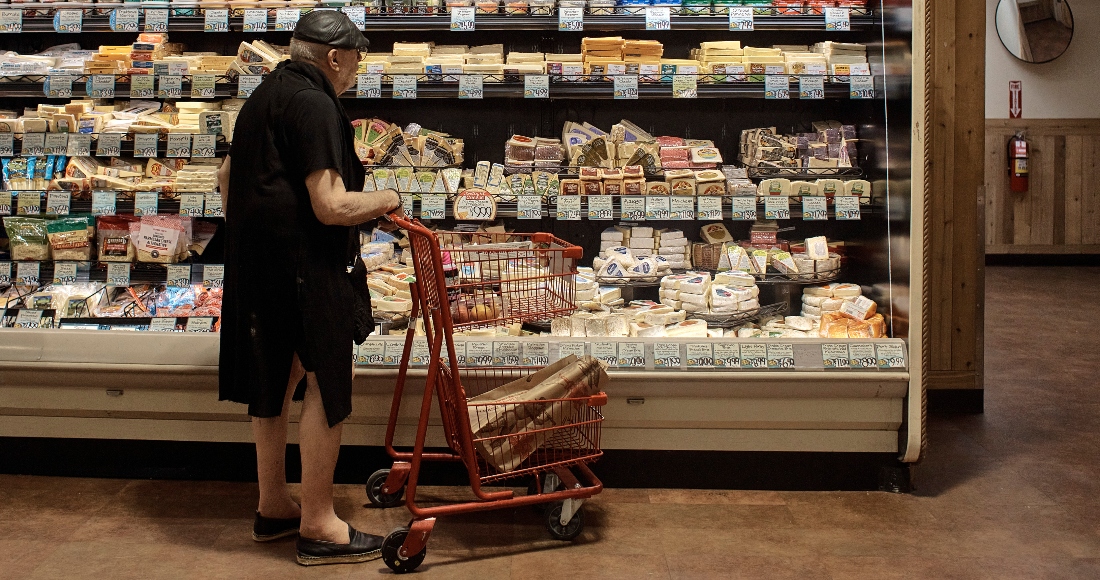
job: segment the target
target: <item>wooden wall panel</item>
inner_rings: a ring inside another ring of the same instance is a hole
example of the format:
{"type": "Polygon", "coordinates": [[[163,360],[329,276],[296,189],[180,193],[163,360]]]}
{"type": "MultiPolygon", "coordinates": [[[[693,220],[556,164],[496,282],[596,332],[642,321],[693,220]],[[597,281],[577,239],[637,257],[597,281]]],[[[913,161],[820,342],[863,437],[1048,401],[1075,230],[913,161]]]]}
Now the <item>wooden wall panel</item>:
{"type": "Polygon", "coordinates": [[[986,223],[986,254],[1100,254],[1100,187],[1096,182],[1099,176],[1096,155],[1100,153],[1100,119],[1021,119],[1015,120],[991,119],[986,121],[985,147],[986,223]],[[1029,189],[1025,192],[1011,192],[1008,182],[1006,143],[1018,131],[1023,131],[1031,146],[1029,163],[1030,177],[1029,189]]]}

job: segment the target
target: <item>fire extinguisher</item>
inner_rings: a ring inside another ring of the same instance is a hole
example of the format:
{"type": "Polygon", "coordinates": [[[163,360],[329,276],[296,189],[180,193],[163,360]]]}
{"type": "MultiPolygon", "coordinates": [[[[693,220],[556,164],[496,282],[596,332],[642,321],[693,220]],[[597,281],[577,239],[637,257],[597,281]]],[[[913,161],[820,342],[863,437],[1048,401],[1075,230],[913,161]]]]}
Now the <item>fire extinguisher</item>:
{"type": "Polygon", "coordinates": [[[1009,183],[1011,191],[1016,192],[1026,192],[1029,186],[1028,181],[1028,170],[1029,144],[1024,138],[1022,132],[1018,132],[1008,141],[1008,159],[1009,183]]]}

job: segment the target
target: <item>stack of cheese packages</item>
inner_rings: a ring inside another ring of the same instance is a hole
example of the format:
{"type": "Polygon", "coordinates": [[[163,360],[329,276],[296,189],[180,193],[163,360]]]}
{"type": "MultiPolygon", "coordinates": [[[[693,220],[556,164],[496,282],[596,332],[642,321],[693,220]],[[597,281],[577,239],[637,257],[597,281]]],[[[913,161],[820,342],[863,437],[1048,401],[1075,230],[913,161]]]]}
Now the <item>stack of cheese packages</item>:
{"type": "Polygon", "coordinates": [[[371,305],[376,315],[398,316],[411,314],[412,305],[410,284],[415,283],[414,267],[390,263],[381,265],[378,269],[369,273],[367,278],[368,286],[371,297],[371,305]]]}
{"type": "Polygon", "coordinates": [[[862,295],[861,287],[855,284],[827,284],[822,286],[805,288],[803,295],[802,317],[818,321],[819,336],[831,338],[882,338],[886,336],[885,318],[877,312],[877,303],[862,295]]]}
{"type": "Polygon", "coordinates": [[[367,165],[402,167],[444,167],[461,164],[463,160],[464,142],[447,134],[428,130],[412,122],[404,129],[381,119],[359,119],[352,122],[354,133],[354,147],[359,158],[367,165]]]}
{"type": "Polygon", "coordinates": [[[692,49],[691,56],[698,61],[701,67],[700,72],[705,75],[716,75],[711,77],[715,81],[719,82],[737,79],[724,77],[728,70],[731,75],[736,71],[743,72],[743,60],[745,52],[739,41],[720,41],[716,42],[703,42],[698,49],[692,49]]]}
{"type": "Polygon", "coordinates": [[[815,132],[786,135],[778,135],[773,127],[742,130],[740,145],[741,160],[746,166],[769,168],[826,168],[853,167],[853,161],[858,159],[858,140],[855,125],[843,125],[835,120],[813,122],[815,132]]]}
{"type": "Polygon", "coordinates": [[[250,42],[242,42],[239,46],[236,58],[228,67],[227,74],[231,79],[235,79],[239,75],[263,75],[272,72],[282,60],[289,59],[289,55],[284,50],[260,40],[254,40],[250,42]]]}
{"type": "Polygon", "coordinates": [[[570,316],[551,320],[551,335],[562,337],[657,337],[665,336],[692,337],[722,336],[721,331],[716,334],[708,333],[706,322],[699,320],[686,320],[687,312],[662,304],[645,300],[633,301],[624,307],[619,288],[598,286],[591,269],[580,268],[577,278],[577,302],[583,309],[570,316]]]}
{"type": "Polygon", "coordinates": [[[670,273],[673,267],[682,268],[686,263],[686,244],[682,232],[656,230],[648,226],[615,226],[601,232],[601,246],[600,255],[593,259],[593,267],[599,279],[606,280],[651,279],[670,273]]]}
{"type": "Polygon", "coordinates": [[[804,316],[791,316],[781,317],[777,316],[766,318],[759,323],[750,323],[728,331],[727,336],[736,336],[740,338],[816,338],[819,322],[804,316]]]}
{"type": "Polygon", "coordinates": [[[514,135],[505,143],[505,166],[513,172],[529,172],[534,168],[549,168],[558,169],[562,165],[563,151],[560,140],[540,137],[529,137],[521,135],[514,135]]]}
{"type": "Polygon", "coordinates": [[[817,43],[812,47],[812,51],[823,56],[827,63],[828,69],[830,74],[841,76],[846,76],[850,74],[851,64],[868,64],[865,45],[854,43],[843,43],[827,41],[817,43]]]}
{"type": "Polygon", "coordinates": [[[717,273],[713,277],[707,272],[691,272],[666,276],[661,281],[660,297],[664,305],[683,310],[691,314],[728,315],[759,309],[759,289],[753,276],[742,272],[731,271],[717,273]]]}
{"type": "MultiPolygon", "coordinates": [[[[667,169],[690,169],[695,170],[716,169],[722,158],[713,141],[669,136],[654,137],[630,121],[622,120],[606,132],[586,122],[582,123],[566,122],[562,132],[562,141],[569,164],[575,166],[613,169],[636,165],[641,166],[646,175],[656,175],[667,169]]],[[[717,173],[720,182],[723,175],[717,173]]],[[[663,195],[670,194],[666,189],[663,195]]]]}

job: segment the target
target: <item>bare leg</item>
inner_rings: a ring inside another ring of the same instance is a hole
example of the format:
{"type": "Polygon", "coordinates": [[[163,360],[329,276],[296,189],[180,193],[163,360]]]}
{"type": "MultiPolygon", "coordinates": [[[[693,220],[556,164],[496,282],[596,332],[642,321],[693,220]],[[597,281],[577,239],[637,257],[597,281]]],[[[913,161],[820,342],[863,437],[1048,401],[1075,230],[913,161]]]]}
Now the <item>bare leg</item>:
{"type": "Polygon", "coordinates": [[[258,510],[262,516],[272,518],[300,518],[301,510],[291,496],[287,488],[285,459],[287,440],[288,418],[293,392],[305,373],[295,353],[292,365],[289,382],[283,404],[281,416],[269,418],[252,418],[252,429],[256,445],[259,488],[259,503],[258,510]]]}
{"type": "Polygon", "coordinates": [[[315,373],[306,373],[307,384],[299,426],[299,433],[302,467],[302,520],[299,534],[306,538],[345,544],[350,542],[347,524],[336,516],[333,503],[333,476],[338,457],[342,432],[342,424],[329,428],[315,373]]]}

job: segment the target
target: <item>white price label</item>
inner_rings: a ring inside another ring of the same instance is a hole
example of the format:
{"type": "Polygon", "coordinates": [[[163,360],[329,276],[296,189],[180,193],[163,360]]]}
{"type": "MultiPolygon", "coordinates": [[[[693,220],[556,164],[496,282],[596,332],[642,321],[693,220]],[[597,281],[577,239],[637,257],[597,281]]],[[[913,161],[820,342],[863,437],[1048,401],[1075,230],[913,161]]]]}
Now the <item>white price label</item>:
{"type": "Polygon", "coordinates": [[[799,77],[799,93],[800,99],[824,99],[824,77],[817,75],[803,75],[799,77]]]}
{"type": "Polygon", "coordinates": [[[237,98],[249,98],[260,84],[263,78],[261,75],[240,75],[238,78],[237,98]]]}
{"type": "Polygon", "coordinates": [[[382,75],[378,74],[360,74],[357,76],[356,93],[356,98],[381,98],[381,79],[382,75]]]}
{"type": "Polygon", "coordinates": [[[6,286],[11,284],[11,262],[3,261],[5,262],[0,262],[0,285],[6,286]]]}
{"type": "Polygon", "coordinates": [[[625,196],[621,198],[621,219],[628,221],[644,221],[646,217],[646,211],[645,207],[646,197],[642,196],[625,196]]]}
{"type": "Polygon", "coordinates": [[[268,12],[264,9],[245,9],[243,17],[243,32],[248,33],[258,33],[267,32],[268,28],[268,12]]]}
{"type": "Polygon", "coordinates": [[[640,342],[620,342],[618,345],[618,368],[645,368],[646,364],[645,349],[645,344],[640,342]]]}
{"type": "Polygon", "coordinates": [[[579,32],[584,30],[584,7],[559,7],[559,17],[558,30],[564,32],[579,32]]]}
{"type": "Polygon", "coordinates": [[[475,31],[475,7],[471,6],[451,7],[450,31],[475,31]]]}
{"type": "Polygon", "coordinates": [[[294,31],[301,16],[301,10],[297,8],[286,8],[276,10],[276,14],[275,31],[294,31]]]}
{"type": "Polygon", "coordinates": [[[749,32],[754,30],[753,7],[731,7],[728,8],[729,12],[729,30],[734,31],[749,32]]]}
{"type": "Polygon", "coordinates": [[[44,154],[46,133],[24,133],[21,154],[24,156],[35,156],[44,154]]]}
{"type": "Polygon", "coordinates": [[[67,215],[70,213],[71,201],[71,195],[69,191],[61,190],[53,190],[48,192],[47,197],[47,214],[59,216],[67,215]]]}
{"type": "Polygon", "coordinates": [[[41,193],[37,191],[20,191],[17,195],[17,202],[16,215],[41,215],[41,193]]]}
{"type": "Polygon", "coordinates": [[[54,16],[53,24],[55,32],[62,33],[82,33],[82,22],[83,10],[57,10],[54,16]]]}
{"type": "Polygon", "coordinates": [[[906,368],[906,364],[904,348],[902,344],[894,343],[878,343],[876,346],[877,364],[880,369],[906,368]]]}
{"type": "Polygon", "coordinates": [[[690,343],[686,345],[686,365],[688,369],[697,368],[713,368],[714,364],[714,356],[713,345],[709,343],[690,343]]]}
{"type": "Polygon", "coordinates": [[[571,221],[581,220],[581,197],[573,195],[558,195],[557,199],[556,216],[558,220],[571,221]]]}
{"type": "Polygon", "coordinates": [[[744,343],[740,345],[741,347],[741,357],[740,361],[742,369],[764,369],[768,368],[768,351],[766,343],[744,343]]]}
{"type": "Polygon", "coordinates": [[[191,158],[214,158],[216,155],[217,135],[209,134],[198,134],[193,136],[191,147],[191,158]]]}
{"type": "Polygon", "coordinates": [[[228,19],[228,9],[206,9],[204,21],[204,32],[229,32],[228,19]]]}
{"type": "Polygon", "coordinates": [[[22,9],[2,9],[0,12],[0,33],[18,33],[22,32],[22,9]]]}
{"type": "Polygon", "coordinates": [[[167,266],[167,287],[184,288],[190,287],[191,282],[191,264],[171,264],[167,266]]]}
{"type": "Polygon", "coordinates": [[[521,349],[519,341],[499,341],[493,343],[492,365],[499,367],[518,367],[521,363],[521,349]]]}
{"type": "Polygon", "coordinates": [[[430,194],[421,196],[421,218],[434,220],[439,219],[444,219],[446,216],[446,196],[442,194],[430,194]]]}
{"type": "MultiPolygon", "coordinates": [[[[558,351],[558,360],[563,359],[571,355],[579,357],[585,356],[586,346],[584,342],[564,342],[559,344],[558,351]]],[[[612,348],[611,355],[613,356],[616,354],[612,348]]]]}
{"type": "Polygon", "coordinates": [[[851,99],[875,99],[874,77],[866,75],[853,75],[849,77],[850,89],[849,95],[851,99]]]}
{"type": "Polygon", "coordinates": [[[213,331],[213,317],[188,317],[185,326],[185,332],[194,332],[207,333],[213,331]]]}
{"type": "Polygon", "coordinates": [[[790,94],[789,77],[783,73],[779,75],[767,75],[765,78],[765,99],[790,99],[790,94]]]}
{"type": "Polygon", "coordinates": [[[401,204],[404,211],[407,215],[414,215],[414,196],[409,193],[400,193],[399,196],[401,200],[401,204]]]}
{"type": "Polygon", "coordinates": [[[669,196],[646,196],[645,200],[646,210],[646,220],[665,220],[670,219],[671,211],[671,204],[669,196]]]}
{"type": "Polygon", "coordinates": [[[482,99],[484,95],[483,85],[484,77],[480,74],[464,74],[459,79],[459,84],[458,97],[461,99],[482,99]]]}
{"type": "Polygon", "coordinates": [[[850,368],[850,355],[848,345],[843,343],[826,343],[821,345],[823,367],[826,369],[846,369],[850,368]]]}
{"type": "Polygon", "coordinates": [[[131,99],[150,99],[154,98],[156,94],[155,87],[155,83],[156,77],[151,74],[135,74],[131,76],[129,95],[131,99]]]}
{"type": "Polygon", "coordinates": [[[517,219],[542,219],[544,215],[542,200],[541,196],[518,196],[517,201],[517,219]]]}
{"type": "Polygon", "coordinates": [[[492,365],[493,343],[488,341],[466,341],[466,366],[475,367],[487,367],[492,365]]]}
{"type": "Polygon", "coordinates": [[[741,352],[739,343],[725,342],[717,342],[713,344],[713,364],[714,368],[726,370],[735,370],[741,368],[741,352]]]}
{"type": "Polygon", "coordinates": [[[485,191],[467,190],[455,199],[452,212],[455,218],[461,220],[491,220],[495,218],[496,210],[495,200],[485,191]]]}
{"type": "Polygon", "coordinates": [[[703,196],[697,198],[697,219],[702,220],[720,220],[723,218],[722,211],[722,198],[715,196],[703,196]]]}
{"type": "Polygon", "coordinates": [[[346,6],[341,9],[356,26],[361,31],[365,30],[366,22],[366,13],[365,6],[346,6]]]}
{"type": "Polygon", "coordinates": [[[677,74],[673,76],[673,98],[697,98],[698,94],[697,87],[697,75],[677,74]]]}
{"type": "Polygon", "coordinates": [[[158,84],[157,97],[161,99],[178,99],[182,97],[182,75],[162,75],[158,77],[158,84]]]}
{"type": "Polygon", "coordinates": [[[74,262],[55,262],[52,283],[56,285],[73,284],[77,282],[78,263],[74,262]]]}
{"type": "Polygon", "coordinates": [[[393,75],[392,98],[397,99],[417,99],[417,78],[413,75],[393,75]]]}
{"type": "Polygon", "coordinates": [[[670,30],[671,26],[670,12],[670,8],[666,6],[650,6],[646,8],[645,17],[646,24],[645,28],[647,31],[670,30]]]}
{"type": "Polygon", "coordinates": [[[68,147],[68,133],[47,133],[45,140],[44,155],[65,155],[68,147]]]}
{"type": "Polygon", "coordinates": [[[97,140],[96,156],[105,157],[116,157],[121,155],[121,146],[123,134],[119,133],[100,133],[97,140]]]}
{"type": "Polygon", "coordinates": [[[47,77],[44,87],[44,94],[49,98],[72,98],[72,87],[73,77],[70,75],[51,75],[47,77]]]}
{"type": "Polygon", "coordinates": [[[222,288],[224,285],[224,265],[220,264],[207,264],[203,266],[203,286],[209,288],[222,288]]]}
{"type": "Polygon", "coordinates": [[[120,8],[112,10],[109,22],[111,30],[117,32],[137,32],[140,15],[140,10],[137,8],[120,8]]]}
{"type": "Polygon", "coordinates": [[[145,9],[144,32],[157,32],[164,33],[168,31],[169,10],[165,9],[145,9]]]}
{"type": "Polygon", "coordinates": [[[692,220],[696,219],[695,208],[696,202],[696,198],[688,196],[672,196],[670,199],[670,220],[692,220]]]}
{"type": "Polygon", "coordinates": [[[540,99],[549,98],[549,76],[540,74],[530,74],[524,76],[524,98],[533,98],[540,99]]]}
{"type": "Polygon", "coordinates": [[[850,18],[850,8],[845,7],[839,8],[825,8],[825,29],[828,31],[851,31],[850,18]]]}
{"type": "Polygon", "coordinates": [[[767,365],[769,369],[793,369],[795,366],[794,353],[794,348],[792,344],[785,344],[767,343],[767,356],[768,358],[767,365]]]}
{"type": "Polygon", "coordinates": [[[10,132],[0,133],[0,157],[10,157],[14,156],[14,134],[10,132]]]}
{"type": "Polygon", "coordinates": [[[203,194],[204,196],[204,205],[203,216],[208,218],[213,217],[224,217],[221,195],[219,192],[208,192],[203,194]]]}
{"type": "Polygon", "coordinates": [[[549,343],[545,342],[539,342],[523,341],[522,346],[522,366],[531,367],[546,367],[549,363],[549,343]]]}
{"type": "Polygon", "coordinates": [[[411,359],[410,364],[413,366],[427,366],[431,357],[430,348],[428,343],[426,337],[414,337],[413,343],[410,355],[411,359]]]}
{"type": "Polygon", "coordinates": [[[838,220],[860,220],[861,218],[859,203],[859,198],[854,196],[838,196],[834,197],[835,211],[835,218],[838,220]]]}
{"type": "Polygon", "coordinates": [[[191,77],[191,98],[198,99],[214,98],[216,95],[216,76],[207,74],[198,74],[191,77]]]}
{"type": "Polygon", "coordinates": [[[96,190],[92,192],[92,213],[96,216],[111,216],[116,214],[117,193],[114,191],[106,191],[96,190]]]}
{"type": "Polygon", "coordinates": [[[130,263],[109,262],[107,265],[107,285],[110,287],[128,287],[130,284],[130,263]]]}
{"type": "Polygon", "coordinates": [[[28,309],[20,309],[17,313],[14,327],[28,329],[39,328],[42,323],[43,315],[42,310],[28,309]]]}
{"type": "Polygon", "coordinates": [[[40,262],[16,262],[16,278],[19,284],[27,286],[38,286],[40,278],[40,262]]]}
{"type": "Polygon", "coordinates": [[[583,65],[579,64],[562,63],[562,72],[561,74],[564,79],[568,81],[573,81],[582,80],[583,72],[583,65]]]}
{"type": "Polygon", "coordinates": [[[391,340],[387,340],[384,343],[383,359],[382,364],[389,366],[395,366],[400,365],[404,351],[403,341],[391,340]]]}
{"type": "Polygon", "coordinates": [[[158,148],[158,134],[154,133],[136,133],[134,136],[134,156],[141,158],[152,158],[157,156],[158,148]]]}
{"type": "Polygon", "coordinates": [[[369,340],[360,345],[358,351],[358,364],[363,365],[373,365],[371,366],[381,365],[383,360],[385,344],[384,341],[369,340]]]}
{"type": "Polygon", "coordinates": [[[177,330],[176,326],[177,320],[175,317],[155,317],[150,320],[149,331],[154,332],[176,332],[177,330]]]}
{"type": "Polygon", "coordinates": [[[609,220],[613,218],[613,197],[604,195],[597,195],[595,196],[587,196],[588,206],[587,216],[589,220],[609,220]]]}
{"type": "Polygon", "coordinates": [[[158,194],[150,192],[140,192],[135,193],[134,210],[134,215],[139,217],[156,215],[158,211],[158,194]]]}
{"type": "Polygon", "coordinates": [[[88,134],[81,134],[73,133],[69,135],[67,151],[66,155],[70,157],[83,156],[91,156],[91,145],[92,135],[88,134]]]}
{"type": "Polygon", "coordinates": [[[591,356],[602,361],[611,367],[617,367],[619,358],[615,342],[611,342],[590,342],[591,356]]]}
{"type": "Polygon", "coordinates": [[[781,220],[790,219],[790,210],[789,197],[785,196],[769,196],[765,198],[765,219],[770,220],[781,220]]]}
{"type": "Polygon", "coordinates": [[[849,364],[851,368],[862,369],[873,369],[878,367],[878,359],[874,344],[870,343],[852,343],[848,345],[849,349],[849,364]]]}
{"type": "Polygon", "coordinates": [[[613,77],[614,91],[614,99],[638,99],[638,75],[618,75],[613,77]]]}
{"type": "Polygon", "coordinates": [[[681,353],[680,344],[676,343],[655,343],[653,347],[653,360],[655,369],[679,369],[681,366],[681,353]]]}
{"type": "Polygon", "coordinates": [[[167,151],[166,156],[169,158],[182,158],[191,156],[191,135],[188,133],[169,133],[167,137],[167,151]]]}
{"type": "Polygon", "coordinates": [[[756,220],[757,208],[756,197],[732,197],[732,219],[739,221],[752,221],[756,220]]]}
{"type": "Polygon", "coordinates": [[[180,206],[179,215],[193,217],[202,217],[204,208],[204,195],[200,193],[189,193],[180,195],[180,206]]]}
{"type": "Polygon", "coordinates": [[[803,210],[803,220],[808,221],[820,221],[828,219],[827,200],[825,196],[803,196],[802,200],[803,210]]]}

